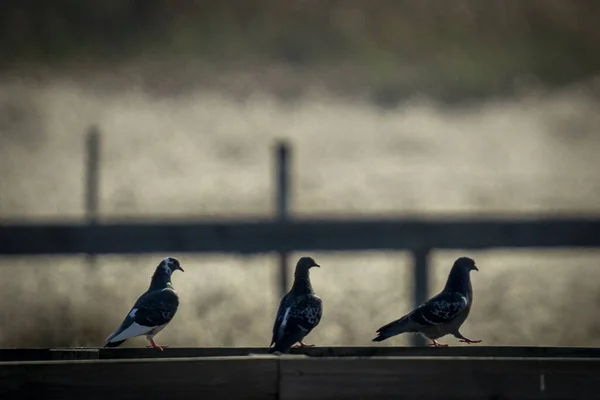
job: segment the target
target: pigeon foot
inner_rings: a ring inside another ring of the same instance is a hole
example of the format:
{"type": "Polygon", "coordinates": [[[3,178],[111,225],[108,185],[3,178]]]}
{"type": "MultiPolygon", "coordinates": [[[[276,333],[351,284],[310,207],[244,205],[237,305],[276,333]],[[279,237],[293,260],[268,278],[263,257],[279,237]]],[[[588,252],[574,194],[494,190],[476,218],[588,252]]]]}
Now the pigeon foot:
{"type": "Polygon", "coordinates": [[[158,349],[162,351],[166,348],[169,346],[163,346],[155,345],[157,346],[147,345],[146,348],[154,348],[158,349]]]}
{"type": "Polygon", "coordinates": [[[150,339],[150,345],[146,347],[149,348],[156,348],[161,351],[165,350],[161,346],[157,345],[153,339],[150,339]]]}
{"type": "Polygon", "coordinates": [[[315,345],[313,344],[306,344],[301,341],[300,340],[299,344],[296,344],[291,347],[292,348],[306,348],[315,347],[315,345]]]}
{"type": "Polygon", "coordinates": [[[428,347],[446,347],[450,346],[448,344],[444,344],[440,343],[435,340],[433,340],[433,343],[429,344],[428,343],[428,347]]]}
{"type": "Polygon", "coordinates": [[[461,342],[469,344],[481,343],[483,341],[481,340],[473,340],[466,338],[464,339],[460,339],[459,342],[461,342]]]}

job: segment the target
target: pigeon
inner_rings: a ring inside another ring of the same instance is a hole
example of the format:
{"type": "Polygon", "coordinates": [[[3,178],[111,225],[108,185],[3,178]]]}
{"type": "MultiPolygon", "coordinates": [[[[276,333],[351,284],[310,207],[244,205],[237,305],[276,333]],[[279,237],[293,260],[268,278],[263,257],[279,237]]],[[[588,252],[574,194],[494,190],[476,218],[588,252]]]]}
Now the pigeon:
{"type": "Polygon", "coordinates": [[[273,334],[271,343],[269,347],[269,353],[289,353],[290,348],[305,347],[311,347],[314,345],[308,345],[303,342],[304,337],[308,335],[319,323],[321,319],[323,310],[322,301],[315,293],[311,284],[309,274],[309,269],[313,267],[321,267],[310,257],[303,257],[298,260],[295,270],[293,286],[287,294],[283,296],[280,303],[273,328],[273,334]],[[294,344],[299,342],[299,346],[294,344]]]}
{"type": "Polygon", "coordinates": [[[128,339],[139,336],[145,335],[150,344],[149,348],[164,349],[156,344],[153,338],[159,332],[171,321],[177,311],[179,304],[179,299],[171,282],[171,274],[176,270],[184,271],[176,258],[168,257],[160,262],[153,275],[148,290],[139,297],[126,317],[117,330],[106,338],[104,347],[117,347],[128,339]]]}
{"type": "Polygon", "coordinates": [[[471,270],[479,271],[473,259],[466,257],[461,257],[454,262],[443,290],[438,294],[403,317],[380,328],[376,331],[379,335],[371,341],[379,342],[402,333],[419,333],[433,342],[429,347],[447,347],[447,344],[438,343],[436,339],[446,335],[451,334],[465,343],[480,343],[482,340],[471,340],[462,335],[459,330],[469,315],[473,300],[473,292],[470,277],[471,270]]]}

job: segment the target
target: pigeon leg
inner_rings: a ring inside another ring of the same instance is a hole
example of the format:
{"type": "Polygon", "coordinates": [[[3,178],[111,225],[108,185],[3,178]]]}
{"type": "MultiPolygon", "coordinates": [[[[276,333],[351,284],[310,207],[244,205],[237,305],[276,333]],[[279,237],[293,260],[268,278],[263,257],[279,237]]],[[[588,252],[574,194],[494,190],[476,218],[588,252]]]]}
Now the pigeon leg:
{"type": "Polygon", "coordinates": [[[447,347],[450,345],[446,344],[442,344],[433,339],[433,343],[429,344],[428,347],[447,347]]]}
{"type": "Polygon", "coordinates": [[[162,351],[163,351],[163,347],[160,346],[156,344],[153,338],[148,338],[149,342],[150,342],[150,346],[146,346],[149,348],[156,348],[162,351]]]}
{"type": "Polygon", "coordinates": [[[480,343],[483,341],[479,340],[472,340],[466,337],[459,333],[456,333],[454,336],[459,339],[459,343],[460,342],[471,344],[476,343],[480,343]]]}

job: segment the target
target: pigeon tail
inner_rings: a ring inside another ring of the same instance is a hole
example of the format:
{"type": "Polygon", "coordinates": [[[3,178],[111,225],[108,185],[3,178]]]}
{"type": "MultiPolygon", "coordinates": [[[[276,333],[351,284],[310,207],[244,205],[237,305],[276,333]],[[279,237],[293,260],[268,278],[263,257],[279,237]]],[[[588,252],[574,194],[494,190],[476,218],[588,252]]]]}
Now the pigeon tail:
{"type": "Polygon", "coordinates": [[[371,340],[374,342],[380,342],[389,338],[397,335],[402,333],[409,332],[412,330],[411,322],[407,315],[401,318],[388,324],[383,326],[377,330],[378,336],[371,340]]]}
{"type": "Polygon", "coordinates": [[[121,344],[125,342],[125,340],[121,340],[121,341],[112,342],[108,342],[102,347],[107,348],[112,348],[120,346],[121,344]]]}
{"type": "Polygon", "coordinates": [[[286,353],[280,349],[277,345],[274,346],[269,348],[268,351],[269,354],[272,354],[276,352],[281,353],[286,353]]]}
{"type": "Polygon", "coordinates": [[[289,343],[292,341],[287,340],[285,340],[279,343],[277,341],[273,346],[268,349],[268,353],[271,354],[276,353],[285,354],[289,354],[292,347],[293,343],[289,343]]]}

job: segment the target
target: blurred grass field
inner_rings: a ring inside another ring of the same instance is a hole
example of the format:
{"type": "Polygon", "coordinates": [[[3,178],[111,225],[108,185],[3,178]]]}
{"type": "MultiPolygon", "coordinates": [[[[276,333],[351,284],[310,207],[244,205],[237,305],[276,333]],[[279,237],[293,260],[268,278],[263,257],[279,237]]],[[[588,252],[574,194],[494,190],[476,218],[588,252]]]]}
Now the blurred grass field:
{"type": "MultiPolygon", "coordinates": [[[[535,253],[520,251],[469,252],[481,266],[481,273],[473,276],[475,303],[471,317],[463,329],[463,333],[488,345],[526,345],[597,346],[599,325],[593,315],[599,301],[596,276],[599,252],[548,251],[535,253]]],[[[3,347],[100,346],[107,335],[119,324],[133,302],[147,286],[155,257],[138,256],[134,257],[103,257],[97,271],[90,272],[81,259],[63,259],[52,257],[14,261],[3,260],[3,270],[15,277],[12,284],[2,282],[4,324],[0,339],[3,347]]],[[[157,338],[158,343],[174,346],[267,346],[277,305],[274,257],[197,257],[187,255],[179,258],[186,263],[186,272],[173,277],[173,281],[180,294],[182,302],[176,318],[157,338]]],[[[325,313],[322,322],[305,342],[320,345],[349,345],[370,346],[376,328],[409,310],[410,286],[409,257],[401,254],[351,253],[347,254],[314,254],[324,267],[312,274],[313,285],[324,301],[325,313]]],[[[447,264],[464,252],[445,252],[434,256],[433,289],[440,290],[447,274],[447,264]]],[[[407,345],[408,336],[399,336],[377,345],[407,345]]],[[[146,346],[143,337],[126,342],[123,346],[146,346]]],[[[442,342],[459,346],[457,341],[450,337],[442,342]]]]}
{"type": "Polygon", "coordinates": [[[392,106],[420,92],[450,102],[511,95],[522,86],[542,84],[558,88],[576,79],[594,76],[600,68],[600,33],[597,22],[600,17],[600,4],[593,0],[506,0],[494,2],[471,0],[442,1],[374,0],[294,1],[260,0],[241,4],[237,1],[171,0],[89,0],[84,3],[72,0],[28,1],[0,3],[0,71],[28,71],[37,75],[67,73],[84,76],[101,71],[112,78],[100,84],[121,87],[123,80],[114,80],[115,76],[142,80],[148,90],[170,94],[217,86],[226,86],[245,94],[249,81],[257,79],[284,98],[295,98],[304,93],[306,83],[311,82],[343,96],[367,96],[379,105],[392,106]],[[292,69],[297,80],[279,79],[281,67],[292,69]],[[241,74],[241,81],[219,78],[224,70],[241,74]]]}
{"type": "MultiPolygon", "coordinates": [[[[286,138],[294,145],[292,212],[297,216],[469,215],[590,214],[598,213],[598,127],[597,101],[577,89],[448,112],[425,102],[383,111],[376,106],[320,95],[287,106],[262,93],[245,102],[219,94],[202,93],[180,99],[157,98],[134,90],[102,94],[63,82],[32,89],[21,83],[4,84],[5,104],[22,104],[22,118],[11,122],[3,147],[0,210],[3,218],[55,219],[59,216],[77,220],[83,217],[83,150],[87,126],[96,122],[102,131],[101,218],[269,216],[273,214],[272,144],[278,138],[286,138]]],[[[464,333],[491,344],[597,345],[595,310],[599,303],[597,274],[599,251],[509,251],[435,253],[432,291],[440,289],[453,259],[464,253],[475,258],[482,271],[474,274],[475,306],[464,333]]],[[[98,271],[89,272],[83,258],[39,257],[3,258],[0,262],[5,279],[1,280],[3,326],[0,335],[1,346],[100,345],[149,282],[154,268],[161,256],[100,257],[98,271]]],[[[179,257],[186,271],[172,278],[182,297],[182,308],[170,327],[160,334],[160,342],[172,345],[267,345],[278,298],[276,286],[276,257],[170,255],[179,257]]],[[[324,345],[366,345],[376,328],[409,310],[411,291],[409,254],[376,253],[313,254],[324,267],[312,273],[314,286],[325,302],[325,319],[308,341],[324,345]]],[[[406,337],[382,344],[406,344],[406,337]]]]}
{"type": "MultiPolygon", "coordinates": [[[[600,209],[599,63],[597,17],[600,3],[582,1],[500,2],[484,6],[474,2],[415,2],[329,3],[317,9],[313,1],[235,8],[228,2],[178,2],[169,9],[133,7],[134,2],[90,2],[84,11],[71,1],[78,18],[65,17],[48,2],[35,17],[17,3],[0,5],[0,40],[5,56],[0,64],[0,218],[15,220],[57,219],[82,220],[84,213],[84,143],[90,125],[97,124],[102,134],[100,215],[103,220],[153,217],[210,218],[272,216],[274,211],[272,150],[276,140],[287,139],[292,145],[293,186],[291,210],[295,217],[354,217],[395,215],[462,216],[597,215],[600,209]]],[[[595,314],[600,302],[598,276],[600,250],[525,251],[509,250],[433,253],[432,294],[441,289],[453,259],[463,255],[474,257],[481,271],[473,274],[475,304],[463,333],[488,345],[598,345],[600,326],[595,314]]],[[[97,270],[90,271],[82,257],[0,257],[0,347],[99,346],[121,321],[134,300],[145,290],[156,265],[164,255],[99,257],[97,270]]],[[[268,346],[278,299],[275,256],[168,254],[179,258],[186,272],[172,277],[183,303],[172,324],[157,336],[157,343],[178,346],[268,346]]],[[[410,310],[411,289],[410,255],[403,253],[311,253],[324,268],[312,272],[313,285],[325,304],[323,321],[305,342],[320,345],[369,345],[376,329],[410,310]]],[[[401,336],[380,345],[407,345],[408,337],[401,336]]],[[[138,337],[125,345],[144,346],[144,339],[138,337]]],[[[442,341],[458,346],[453,338],[442,341]]]]}

